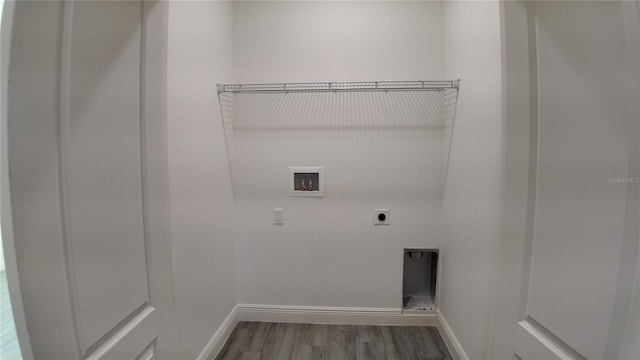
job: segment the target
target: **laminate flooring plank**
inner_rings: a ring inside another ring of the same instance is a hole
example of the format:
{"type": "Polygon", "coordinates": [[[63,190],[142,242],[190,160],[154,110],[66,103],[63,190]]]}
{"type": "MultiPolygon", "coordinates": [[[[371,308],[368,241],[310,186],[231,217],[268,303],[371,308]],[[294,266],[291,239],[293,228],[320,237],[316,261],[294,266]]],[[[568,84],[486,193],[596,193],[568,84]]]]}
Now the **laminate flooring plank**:
{"type": "Polygon", "coordinates": [[[428,327],[414,327],[414,330],[417,335],[417,340],[423,344],[423,352],[422,356],[426,358],[443,358],[444,356],[438,343],[434,335],[429,329],[428,327]]]}
{"type": "Polygon", "coordinates": [[[420,358],[429,359],[450,359],[448,351],[443,341],[440,343],[441,338],[436,328],[428,327],[412,327],[411,331],[413,335],[412,342],[423,345],[417,350],[420,358]]]}
{"type": "Polygon", "coordinates": [[[329,358],[333,360],[356,360],[356,332],[354,327],[353,330],[340,330],[345,328],[344,327],[338,326],[329,327],[328,336],[328,350],[329,358]]]}
{"type": "Polygon", "coordinates": [[[276,359],[289,359],[293,353],[296,343],[296,330],[301,328],[301,326],[291,326],[294,325],[299,325],[297,324],[282,324],[281,337],[279,340],[281,343],[276,354],[276,359]]]}
{"type": "Polygon", "coordinates": [[[359,341],[356,346],[356,360],[385,360],[386,358],[384,354],[384,344],[377,342],[359,341]]]}
{"type": "Polygon", "coordinates": [[[382,342],[383,340],[380,326],[356,325],[357,336],[359,341],[368,342],[382,342]]]}
{"type": "Polygon", "coordinates": [[[261,359],[268,359],[274,355],[274,352],[276,352],[279,345],[280,328],[281,328],[279,323],[267,323],[263,332],[263,337],[257,341],[251,344],[255,345],[259,343],[263,346],[259,347],[254,346],[250,348],[253,351],[259,351],[262,355],[261,359]]]}
{"type": "Polygon", "coordinates": [[[229,338],[220,352],[218,358],[225,359],[231,359],[235,360],[240,358],[243,351],[249,338],[249,330],[245,328],[240,327],[236,327],[233,331],[229,338]]]}
{"type": "Polygon", "coordinates": [[[262,355],[262,353],[253,353],[245,352],[247,353],[242,353],[241,358],[240,356],[239,360],[260,360],[265,358],[262,355]]]}
{"type": "Polygon", "coordinates": [[[394,337],[392,333],[392,328],[394,327],[387,326],[380,327],[382,338],[383,338],[384,352],[386,359],[393,360],[402,360],[402,355],[400,351],[399,346],[396,342],[397,341],[394,337]]]}
{"type": "Polygon", "coordinates": [[[295,345],[292,351],[292,353],[289,359],[292,360],[310,360],[312,357],[312,345],[295,345]]]}
{"type": "Polygon", "coordinates": [[[407,350],[408,358],[421,359],[425,359],[432,358],[431,353],[429,350],[430,345],[423,342],[423,338],[421,333],[419,327],[415,326],[409,327],[398,327],[401,328],[400,334],[404,340],[405,346],[407,350]]]}
{"type": "Polygon", "coordinates": [[[312,346],[327,346],[328,341],[328,337],[329,325],[321,324],[314,324],[311,326],[312,338],[312,346]]]}
{"type": "Polygon", "coordinates": [[[421,327],[420,331],[424,332],[428,332],[435,343],[432,347],[429,343],[429,349],[437,348],[440,355],[442,359],[449,360],[454,360],[446,345],[443,338],[438,331],[436,327],[421,327]]]}
{"type": "Polygon", "coordinates": [[[245,348],[244,352],[254,353],[261,352],[265,346],[269,346],[265,342],[268,332],[271,323],[261,322],[256,322],[253,330],[253,334],[251,334],[249,344],[245,348]]]}
{"type": "Polygon", "coordinates": [[[328,350],[326,346],[312,346],[312,348],[310,360],[330,360],[330,358],[328,355],[328,350]]]}
{"type": "Polygon", "coordinates": [[[399,354],[402,359],[417,359],[418,357],[410,341],[407,337],[407,332],[405,327],[395,326],[390,329],[393,339],[394,343],[396,344],[399,351],[399,354]]]}
{"type": "Polygon", "coordinates": [[[261,359],[280,359],[284,358],[280,354],[281,349],[285,346],[289,346],[289,349],[282,349],[287,352],[287,357],[291,353],[292,343],[290,340],[287,345],[285,344],[286,332],[287,332],[288,324],[282,323],[272,323],[268,325],[265,341],[265,345],[261,351],[262,355],[261,359]]]}
{"type": "Polygon", "coordinates": [[[296,344],[300,345],[304,345],[313,346],[313,336],[312,327],[315,325],[309,324],[290,324],[291,327],[293,327],[296,334],[296,344]]]}
{"type": "Polygon", "coordinates": [[[335,327],[339,330],[344,330],[348,331],[357,329],[356,328],[356,325],[345,324],[341,324],[339,325],[335,325],[335,327]]]}

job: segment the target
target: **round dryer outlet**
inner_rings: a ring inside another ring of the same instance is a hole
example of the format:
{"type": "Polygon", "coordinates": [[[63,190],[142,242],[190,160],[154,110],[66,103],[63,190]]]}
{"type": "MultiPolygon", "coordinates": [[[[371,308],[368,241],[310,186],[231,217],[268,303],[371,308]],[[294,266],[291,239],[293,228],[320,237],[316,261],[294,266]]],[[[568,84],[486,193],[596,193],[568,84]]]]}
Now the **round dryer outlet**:
{"type": "Polygon", "coordinates": [[[388,209],[374,209],[373,214],[373,224],[376,225],[389,225],[390,223],[390,210],[388,209]]]}

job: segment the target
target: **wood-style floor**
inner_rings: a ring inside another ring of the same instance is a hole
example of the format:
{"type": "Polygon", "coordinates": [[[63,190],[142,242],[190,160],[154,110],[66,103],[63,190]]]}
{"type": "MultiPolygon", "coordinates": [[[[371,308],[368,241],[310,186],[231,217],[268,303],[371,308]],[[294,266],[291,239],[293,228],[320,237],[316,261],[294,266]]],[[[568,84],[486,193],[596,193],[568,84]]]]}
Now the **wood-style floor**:
{"type": "Polygon", "coordinates": [[[324,325],[251,322],[239,322],[216,359],[221,360],[256,360],[260,359],[277,360],[294,359],[299,360],[316,359],[339,360],[345,359],[394,360],[452,359],[436,327],[400,326],[324,325]]]}
{"type": "Polygon", "coordinates": [[[16,332],[9,295],[6,275],[6,271],[0,271],[0,360],[20,360],[22,359],[16,332]]]}

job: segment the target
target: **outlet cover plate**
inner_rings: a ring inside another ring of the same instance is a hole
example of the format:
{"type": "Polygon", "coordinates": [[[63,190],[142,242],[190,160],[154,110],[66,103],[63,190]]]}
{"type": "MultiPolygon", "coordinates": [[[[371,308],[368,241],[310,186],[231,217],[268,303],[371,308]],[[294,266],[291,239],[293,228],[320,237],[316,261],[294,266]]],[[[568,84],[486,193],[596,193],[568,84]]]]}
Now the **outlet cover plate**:
{"type": "Polygon", "coordinates": [[[388,209],[374,209],[373,212],[373,224],[376,225],[389,225],[390,223],[390,210],[388,209]],[[380,220],[380,215],[384,215],[384,219],[380,220]]]}

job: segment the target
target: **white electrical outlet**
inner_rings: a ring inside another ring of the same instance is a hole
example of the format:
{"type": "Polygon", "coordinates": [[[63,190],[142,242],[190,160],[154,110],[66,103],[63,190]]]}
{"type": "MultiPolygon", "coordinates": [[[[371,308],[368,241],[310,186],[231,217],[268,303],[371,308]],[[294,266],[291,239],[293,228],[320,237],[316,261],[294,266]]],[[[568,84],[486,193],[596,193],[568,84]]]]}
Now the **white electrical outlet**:
{"type": "Polygon", "coordinates": [[[389,225],[390,223],[390,210],[388,209],[374,209],[373,214],[373,224],[376,225],[389,225]]]}
{"type": "Polygon", "coordinates": [[[284,224],[284,220],[283,215],[284,210],[282,209],[274,209],[274,224],[284,224]]]}

